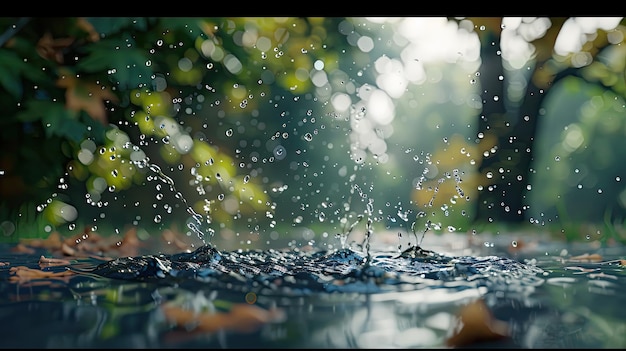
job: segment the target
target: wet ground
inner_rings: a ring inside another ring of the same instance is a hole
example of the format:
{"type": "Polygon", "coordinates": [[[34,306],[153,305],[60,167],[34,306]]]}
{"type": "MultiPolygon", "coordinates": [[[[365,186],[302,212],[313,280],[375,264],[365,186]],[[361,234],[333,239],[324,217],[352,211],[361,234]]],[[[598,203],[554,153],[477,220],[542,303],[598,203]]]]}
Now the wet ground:
{"type": "Polygon", "coordinates": [[[453,234],[431,239],[429,250],[406,249],[402,252],[387,247],[385,239],[375,243],[369,255],[354,248],[326,250],[309,248],[291,249],[225,250],[213,245],[176,246],[161,250],[133,241],[132,234],[119,241],[95,240],[92,233],[90,238],[38,241],[21,244],[7,244],[0,247],[0,318],[4,326],[0,334],[0,346],[8,348],[389,348],[478,347],[520,348],[626,348],[626,319],[621,312],[626,300],[622,292],[626,286],[624,267],[625,249],[619,246],[602,247],[594,243],[564,244],[511,236],[484,236],[478,243],[475,238],[453,234]]]}

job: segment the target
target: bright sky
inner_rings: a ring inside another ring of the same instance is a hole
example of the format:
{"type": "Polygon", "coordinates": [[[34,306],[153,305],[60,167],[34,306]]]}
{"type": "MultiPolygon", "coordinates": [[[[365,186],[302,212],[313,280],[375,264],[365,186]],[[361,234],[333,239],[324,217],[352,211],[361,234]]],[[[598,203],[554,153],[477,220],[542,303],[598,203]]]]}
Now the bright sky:
{"type": "MultiPolygon", "coordinates": [[[[391,18],[375,17],[366,19],[374,23],[388,23],[393,25],[396,30],[397,35],[401,36],[409,42],[403,54],[408,59],[418,60],[424,62],[438,61],[457,62],[461,59],[467,62],[477,60],[479,55],[479,43],[475,34],[459,29],[457,25],[448,21],[445,17],[413,17],[403,18],[397,17],[391,18]]],[[[515,63],[529,59],[532,54],[532,48],[527,42],[543,35],[551,23],[549,18],[519,17],[504,17],[503,22],[503,30],[501,46],[503,57],[515,63]]],[[[593,33],[598,29],[610,30],[616,27],[623,17],[573,17],[566,21],[556,43],[555,52],[562,55],[579,50],[586,39],[584,35],[593,33]]]]}
{"type": "MultiPolygon", "coordinates": [[[[371,22],[393,26],[394,32],[393,40],[401,49],[400,58],[394,58],[384,55],[376,59],[374,65],[377,75],[375,86],[365,85],[358,88],[357,95],[361,100],[353,105],[352,127],[353,159],[362,163],[368,150],[378,157],[379,161],[384,163],[387,158],[385,139],[378,131],[383,130],[385,134],[391,135],[393,130],[391,124],[395,116],[393,99],[401,98],[409,84],[422,84],[427,78],[424,64],[430,62],[444,62],[464,64],[469,72],[476,71],[480,62],[480,43],[476,32],[480,27],[467,30],[468,25],[460,25],[443,17],[395,17],[389,18],[375,17],[366,19],[371,22]]],[[[532,57],[534,49],[530,42],[543,36],[552,24],[549,18],[521,17],[507,17],[502,20],[502,32],[500,45],[503,57],[513,68],[522,68],[532,57]]],[[[555,44],[555,53],[562,55],[574,53],[572,63],[582,66],[590,63],[590,55],[576,54],[587,40],[587,35],[593,34],[598,29],[611,30],[619,24],[621,17],[584,17],[567,19],[564,24],[555,44]]],[[[347,93],[336,93],[331,101],[336,111],[343,112],[348,111],[351,101],[347,93]]],[[[363,35],[356,43],[363,52],[370,52],[379,41],[363,35]]],[[[611,40],[615,43],[623,41],[622,33],[617,30],[611,40]]]]}

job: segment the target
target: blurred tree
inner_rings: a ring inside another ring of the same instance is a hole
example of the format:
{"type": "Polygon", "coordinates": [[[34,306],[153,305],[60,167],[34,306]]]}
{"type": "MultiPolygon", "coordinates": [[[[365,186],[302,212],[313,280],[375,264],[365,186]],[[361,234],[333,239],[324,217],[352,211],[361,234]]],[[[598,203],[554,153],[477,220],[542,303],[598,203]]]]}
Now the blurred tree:
{"type": "Polygon", "coordinates": [[[614,91],[624,98],[624,78],[623,55],[605,56],[607,52],[623,46],[625,29],[623,23],[613,30],[597,29],[590,33],[580,33],[582,44],[580,51],[567,53],[556,52],[555,47],[558,36],[570,19],[558,17],[544,18],[524,18],[515,31],[535,47],[532,59],[524,65],[524,90],[518,102],[510,98],[509,89],[510,71],[501,55],[501,43],[504,24],[501,17],[488,18],[469,18],[480,38],[482,63],[479,73],[483,109],[480,115],[477,141],[484,156],[479,168],[482,178],[479,182],[481,189],[478,194],[476,217],[478,222],[520,222],[528,219],[525,213],[528,205],[526,198],[534,172],[535,139],[539,122],[543,114],[544,102],[552,87],[565,78],[572,76],[582,77],[592,83],[602,85],[605,89],[614,91]]]}

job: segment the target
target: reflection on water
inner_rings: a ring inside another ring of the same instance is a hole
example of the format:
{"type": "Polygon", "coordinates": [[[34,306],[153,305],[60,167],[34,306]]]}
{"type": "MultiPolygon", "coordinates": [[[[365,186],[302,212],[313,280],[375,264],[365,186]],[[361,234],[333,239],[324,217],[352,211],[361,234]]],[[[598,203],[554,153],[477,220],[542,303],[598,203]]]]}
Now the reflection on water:
{"type": "Polygon", "coordinates": [[[623,252],[604,252],[597,256],[549,255],[512,259],[495,256],[454,256],[425,251],[423,255],[403,255],[383,251],[373,252],[368,259],[361,252],[350,249],[331,251],[244,251],[222,252],[210,246],[203,246],[192,252],[126,257],[105,261],[91,258],[71,261],[69,265],[53,265],[42,268],[39,263],[42,252],[31,254],[13,254],[7,245],[0,254],[2,280],[0,313],[4,325],[0,337],[2,347],[110,347],[165,348],[175,347],[266,348],[286,347],[299,348],[370,348],[447,347],[446,343],[459,328],[461,308],[480,300],[495,320],[506,328],[507,337],[465,341],[467,346],[550,348],[626,347],[626,323],[620,312],[626,300],[620,292],[626,284],[622,262],[623,252]],[[46,272],[46,277],[29,276],[28,269],[46,272]]]}

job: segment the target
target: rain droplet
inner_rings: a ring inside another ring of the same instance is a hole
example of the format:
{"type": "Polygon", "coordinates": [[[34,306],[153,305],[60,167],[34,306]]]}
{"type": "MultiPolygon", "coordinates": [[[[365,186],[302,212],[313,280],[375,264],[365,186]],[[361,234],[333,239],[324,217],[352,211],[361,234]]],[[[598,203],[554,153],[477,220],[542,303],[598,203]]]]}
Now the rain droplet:
{"type": "Polygon", "coordinates": [[[274,148],[273,153],[277,160],[281,160],[285,158],[287,153],[285,147],[281,145],[279,145],[274,148]]]}

